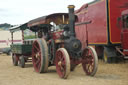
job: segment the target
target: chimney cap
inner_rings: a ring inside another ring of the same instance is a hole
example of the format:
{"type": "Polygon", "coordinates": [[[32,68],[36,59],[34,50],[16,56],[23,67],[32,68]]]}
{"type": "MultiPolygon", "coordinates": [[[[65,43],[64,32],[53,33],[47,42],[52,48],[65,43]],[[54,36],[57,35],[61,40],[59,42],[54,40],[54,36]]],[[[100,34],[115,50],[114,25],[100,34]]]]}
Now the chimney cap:
{"type": "Polygon", "coordinates": [[[73,5],[69,5],[68,8],[75,8],[75,6],[73,5]]]}

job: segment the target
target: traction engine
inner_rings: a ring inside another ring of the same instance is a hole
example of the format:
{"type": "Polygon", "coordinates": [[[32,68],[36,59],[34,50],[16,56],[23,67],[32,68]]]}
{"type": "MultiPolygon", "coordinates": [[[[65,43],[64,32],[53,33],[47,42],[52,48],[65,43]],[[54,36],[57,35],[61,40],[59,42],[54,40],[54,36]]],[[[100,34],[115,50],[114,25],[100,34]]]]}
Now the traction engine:
{"type": "MultiPolygon", "coordinates": [[[[36,72],[42,73],[47,72],[49,66],[53,66],[54,65],[56,66],[56,70],[59,76],[62,78],[66,79],[71,71],[73,71],[78,64],[82,64],[83,69],[86,74],[92,76],[94,76],[97,70],[98,66],[98,62],[97,55],[93,47],[87,46],[87,47],[83,49],[80,40],[76,38],[75,31],[75,18],[76,16],[74,14],[74,7],[73,5],[69,5],[68,7],[69,11],[68,18],[69,16],[69,23],[67,24],[62,24],[56,25],[56,23],[52,22],[54,23],[49,24],[47,29],[45,28],[39,28],[38,33],[38,38],[33,42],[32,51],[32,59],[34,68],[36,72]]],[[[35,27],[30,27],[30,29],[33,28],[35,27]]]]}

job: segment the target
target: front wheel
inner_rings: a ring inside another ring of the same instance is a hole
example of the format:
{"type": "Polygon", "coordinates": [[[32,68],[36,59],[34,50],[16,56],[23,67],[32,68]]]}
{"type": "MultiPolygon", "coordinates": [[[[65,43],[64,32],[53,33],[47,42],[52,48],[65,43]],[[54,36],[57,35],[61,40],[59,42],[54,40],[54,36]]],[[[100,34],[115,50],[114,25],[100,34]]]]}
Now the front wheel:
{"type": "Polygon", "coordinates": [[[93,47],[89,47],[91,46],[87,47],[87,48],[83,50],[83,60],[82,65],[83,69],[87,75],[94,76],[96,74],[98,66],[98,58],[96,52],[93,47]]]}
{"type": "Polygon", "coordinates": [[[60,77],[66,79],[68,76],[70,72],[70,62],[69,55],[66,49],[64,48],[59,48],[56,53],[56,57],[55,61],[56,67],[57,72],[60,77]]]}

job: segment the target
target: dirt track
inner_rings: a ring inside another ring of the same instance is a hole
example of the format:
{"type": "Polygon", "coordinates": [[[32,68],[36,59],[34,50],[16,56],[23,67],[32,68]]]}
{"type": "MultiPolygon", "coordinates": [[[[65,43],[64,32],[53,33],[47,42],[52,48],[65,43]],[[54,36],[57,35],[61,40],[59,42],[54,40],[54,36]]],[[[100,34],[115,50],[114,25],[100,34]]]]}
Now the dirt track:
{"type": "Polygon", "coordinates": [[[1,54],[3,55],[0,55],[0,85],[128,85],[128,62],[124,63],[116,64],[105,64],[101,61],[99,61],[99,66],[97,74],[93,77],[86,76],[81,67],[81,65],[77,66],[77,67],[74,72],[71,72],[69,77],[66,80],[62,79],[59,78],[58,74],[57,74],[54,66],[49,68],[48,73],[40,74],[36,73],[33,68],[32,65],[32,63],[27,63],[27,64],[25,68],[21,68],[18,66],[13,66],[12,63],[11,58],[12,57],[1,54]]]}

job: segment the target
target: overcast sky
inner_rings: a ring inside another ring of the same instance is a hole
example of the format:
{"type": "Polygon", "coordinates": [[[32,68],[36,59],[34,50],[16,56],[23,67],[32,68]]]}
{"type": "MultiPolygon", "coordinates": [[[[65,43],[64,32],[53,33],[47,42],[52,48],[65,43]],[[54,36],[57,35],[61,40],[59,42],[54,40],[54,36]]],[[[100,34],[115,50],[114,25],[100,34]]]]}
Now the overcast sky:
{"type": "Polygon", "coordinates": [[[34,19],[35,18],[39,17],[53,13],[62,12],[68,12],[67,6],[72,4],[76,6],[75,10],[76,9],[80,8],[83,4],[93,1],[94,0],[0,0],[0,24],[3,23],[9,23],[14,25],[17,24],[22,24],[29,21],[30,20],[34,19]]]}

